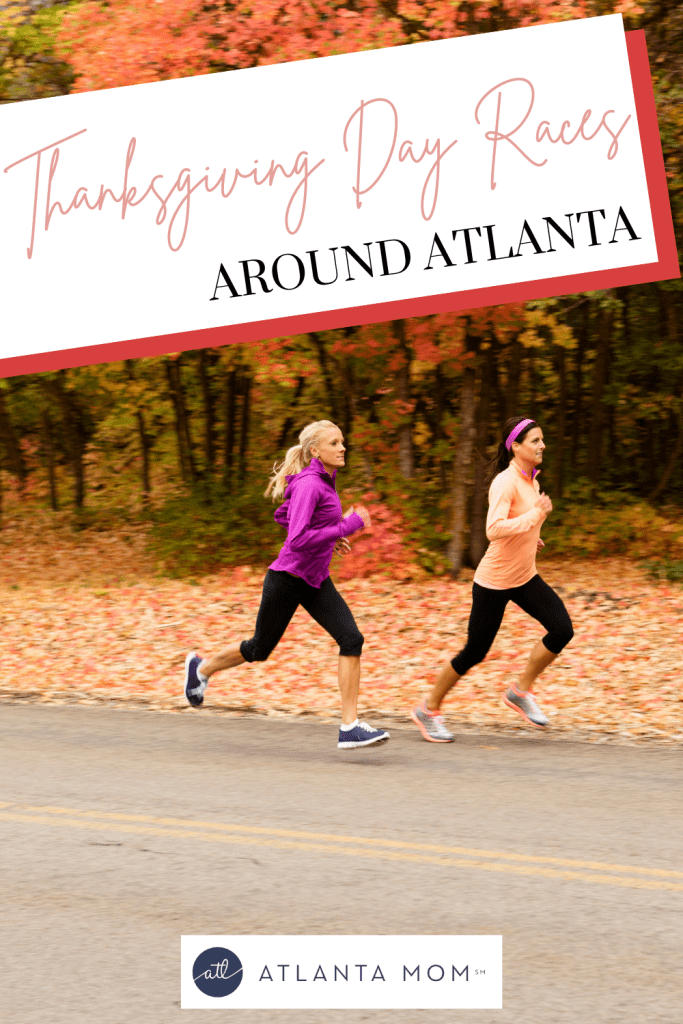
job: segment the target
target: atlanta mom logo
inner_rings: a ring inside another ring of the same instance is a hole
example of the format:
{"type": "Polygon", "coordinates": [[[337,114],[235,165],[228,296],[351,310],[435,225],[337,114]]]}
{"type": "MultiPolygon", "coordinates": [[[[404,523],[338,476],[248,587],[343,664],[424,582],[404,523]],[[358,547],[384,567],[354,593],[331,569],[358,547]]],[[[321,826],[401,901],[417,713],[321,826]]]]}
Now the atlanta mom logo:
{"type": "Polygon", "coordinates": [[[242,935],[238,936],[183,936],[181,942],[181,1007],[186,1008],[284,1008],[301,1009],[324,1008],[368,1009],[379,1008],[500,1008],[502,1004],[502,936],[276,936],[242,935]]]}

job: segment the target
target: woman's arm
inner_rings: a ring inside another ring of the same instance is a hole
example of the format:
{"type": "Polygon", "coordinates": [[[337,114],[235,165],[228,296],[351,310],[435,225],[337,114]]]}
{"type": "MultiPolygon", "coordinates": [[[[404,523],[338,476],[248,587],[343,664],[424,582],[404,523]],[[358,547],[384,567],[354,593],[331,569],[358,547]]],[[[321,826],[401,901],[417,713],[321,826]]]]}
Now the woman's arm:
{"type": "Polygon", "coordinates": [[[319,497],[319,490],[314,486],[300,486],[296,487],[290,501],[288,533],[289,548],[294,551],[301,551],[312,543],[318,543],[349,536],[364,526],[361,516],[355,512],[339,522],[329,526],[313,528],[311,522],[319,497]]]}
{"type": "Polygon", "coordinates": [[[523,534],[538,526],[545,520],[547,513],[544,509],[544,502],[550,501],[544,496],[538,496],[535,507],[517,517],[508,518],[513,496],[513,486],[509,484],[496,488],[495,481],[491,489],[491,501],[487,518],[486,534],[489,541],[500,538],[523,534]]]}

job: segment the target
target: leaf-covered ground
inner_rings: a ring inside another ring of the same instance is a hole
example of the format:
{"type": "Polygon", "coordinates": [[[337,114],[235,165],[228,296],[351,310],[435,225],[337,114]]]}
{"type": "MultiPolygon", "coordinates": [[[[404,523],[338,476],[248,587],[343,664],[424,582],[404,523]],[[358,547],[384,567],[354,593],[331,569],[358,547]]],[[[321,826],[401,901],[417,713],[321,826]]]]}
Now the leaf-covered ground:
{"type": "MultiPolygon", "coordinates": [[[[318,715],[330,719],[339,713],[334,642],[300,610],[268,663],[244,666],[213,678],[202,711],[188,708],[181,693],[184,657],[189,648],[210,654],[231,641],[251,636],[260,597],[263,568],[240,569],[186,582],[157,577],[145,553],[142,531],[76,535],[42,528],[39,521],[6,527],[0,536],[0,646],[4,670],[0,699],[114,704],[188,713],[245,712],[318,715]]],[[[683,590],[680,585],[652,582],[640,567],[621,559],[573,562],[540,560],[542,576],[562,594],[572,617],[576,634],[572,643],[540,680],[536,696],[551,722],[552,734],[633,740],[683,741],[683,700],[680,665],[683,630],[683,590]]],[[[361,689],[361,712],[364,717],[407,721],[407,712],[428,689],[439,665],[463,644],[470,602],[471,571],[455,582],[441,578],[403,583],[375,576],[339,584],[366,638],[361,689]]],[[[450,695],[444,708],[448,723],[458,729],[502,730],[527,728],[501,701],[502,690],[519,672],[542,628],[511,604],[494,648],[485,663],[473,670],[450,695]]]]}

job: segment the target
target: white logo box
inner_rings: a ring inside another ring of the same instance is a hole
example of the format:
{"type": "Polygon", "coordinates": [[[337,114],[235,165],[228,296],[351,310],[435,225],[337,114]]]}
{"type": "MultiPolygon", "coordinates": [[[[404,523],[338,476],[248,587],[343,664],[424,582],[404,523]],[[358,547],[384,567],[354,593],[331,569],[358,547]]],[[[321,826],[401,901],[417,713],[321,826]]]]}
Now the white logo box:
{"type": "Polygon", "coordinates": [[[304,936],[194,935],[181,938],[181,1008],[235,1009],[239,1008],[332,1009],[496,1009],[502,1007],[502,936],[391,935],[308,935],[304,936]],[[243,966],[243,981],[232,994],[218,998],[203,994],[193,981],[192,969],[197,956],[210,947],[224,947],[238,956],[243,966]]]}

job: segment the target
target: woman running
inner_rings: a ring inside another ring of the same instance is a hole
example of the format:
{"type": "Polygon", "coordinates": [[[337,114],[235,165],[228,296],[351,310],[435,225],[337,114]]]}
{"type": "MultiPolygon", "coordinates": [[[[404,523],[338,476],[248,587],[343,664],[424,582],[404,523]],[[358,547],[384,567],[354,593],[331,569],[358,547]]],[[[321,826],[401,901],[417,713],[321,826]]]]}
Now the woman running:
{"type": "Polygon", "coordinates": [[[460,653],[442,668],[431,693],[410,715],[429,742],[451,742],[454,737],[445,727],[439,708],[447,693],[470,668],[484,660],[500,627],[507,602],[512,601],[539,622],[548,632],[533,648],[521,680],[507,689],[503,701],[533,726],[545,727],[548,723],[531,693],[531,687],[538,675],[553,661],[574,636],[571,620],[561,599],[536,571],[535,553],[544,546],[539,534],[542,524],[552,509],[552,501],[541,491],[536,478],[545,448],[542,431],[534,420],[518,417],[507,420],[503,430],[503,439],[492,462],[486,534],[490,544],[476,571],[473,584],[473,602],[469,622],[467,643],[460,653]]]}
{"type": "Polygon", "coordinates": [[[322,420],[307,425],[299,436],[299,444],[289,449],[282,465],[275,467],[265,495],[285,499],[273,516],[287,531],[287,538],[277,558],[267,571],[253,638],[228,647],[215,656],[203,659],[194,652],[187,655],[185,666],[185,695],[190,704],[200,706],[209,679],[215,672],[238,666],[244,662],[265,661],[279,642],[299,604],[338,642],[340,648],[338,678],[341,694],[342,716],[338,748],[354,748],[389,740],[389,733],[371,727],[357,718],[357,704],[360,676],[360,656],[364,640],[345,601],[335,588],[329,575],[329,567],[333,553],[351,550],[347,537],[370,524],[370,517],[365,507],[350,508],[344,516],[335,485],[336,471],[345,464],[345,449],[341,430],[330,421],[322,420]]]}

